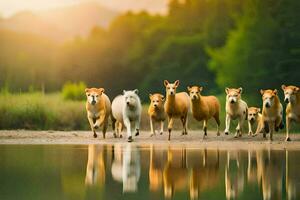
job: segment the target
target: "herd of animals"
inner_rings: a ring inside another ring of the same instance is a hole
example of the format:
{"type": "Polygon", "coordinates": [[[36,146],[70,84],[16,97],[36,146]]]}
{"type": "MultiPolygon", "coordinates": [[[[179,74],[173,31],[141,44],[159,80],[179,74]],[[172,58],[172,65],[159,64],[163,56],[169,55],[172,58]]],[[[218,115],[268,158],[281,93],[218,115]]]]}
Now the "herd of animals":
{"type": "MultiPolygon", "coordinates": [[[[166,97],[158,93],[148,95],[151,102],[149,106],[148,113],[150,121],[151,136],[155,135],[154,123],[160,123],[160,134],[163,134],[164,120],[168,119],[168,140],[170,140],[173,124],[175,118],[180,119],[183,127],[182,134],[187,136],[188,113],[191,111],[194,118],[198,121],[203,121],[203,125],[204,137],[207,136],[207,126],[208,120],[212,118],[216,121],[217,127],[217,136],[221,135],[219,129],[220,123],[220,103],[216,96],[206,96],[200,95],[204,87],[195,86],[187,88],[188,92],[176,92],[180,82],[177,79],[173,84],[165,79],[164,84],[166,92],[166,97]]],[[[88,120],[95,137],[97,137],[96,130],[102,127],[103,138],[105,138],[109,120],[111,118],[115,137],[123,138],[122,131],[125,125],[127,132],[127,139],[129,143],[133,141],[132,133],[135,132],[135,136],[139,135],[142,107],[140,99],[138,95],[138,90],[126,91],[124,90],[122,95],[117,96],[111,103],[103,88],[88,88],[85,90],[87,98],[86,107],[88,120]]],[[[263,105],[262,109],[255,107],[248,107],[247,103],[242,99],[242,88],[226,88],[226,106],[225,135],[229,134],[230,125],[232,120],[237,120],[238,124],[236,128],[236,132],[234,137],[241,137],[243,124],[247,120],[249,129],[248,136],[256,136],[261,133],[265,139],[267,132],[269,135],[269,140],[273,140],[273,133],[284,128],[283,117],[283,107],[278,96],[276,89],[260,90],[262,97],[263,105]],[[255,133],[252,128],[257,125],[255,133]]],[[[289,131],[291,122],[300,122],[300,96],[299,87],[282,85],[282,89],[284,93],[284,102],[287,104],[286,109],[286,141],[290,141],[289,131]]]]}

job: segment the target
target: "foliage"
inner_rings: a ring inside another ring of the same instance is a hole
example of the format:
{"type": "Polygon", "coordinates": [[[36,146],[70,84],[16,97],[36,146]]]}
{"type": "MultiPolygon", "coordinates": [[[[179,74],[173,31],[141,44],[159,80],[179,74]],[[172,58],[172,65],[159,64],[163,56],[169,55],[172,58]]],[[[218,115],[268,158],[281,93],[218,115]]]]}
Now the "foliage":
{"type": "Polygon", "coordinates": [[[76,83],[68,82],[66,83],[65,83],[62,89],[62,94],[64,99],[69,100],[81,101],[85,99],[86,98],[85,95],[84,90],[85,92],[86,84],[83,82],[76,83]]]}
{"type": "MultiPolygon", "coordinates": [[[[124,89],[140,88],[142,100],[147,102],[148,92],[164,92],[162,79],[181,79],[180,91],[186,90],[186,86],[192,84],[203,85],[209,93],[216,93],[223,94],[224,87],[243,87],[246,94],[257,100],[259,96],[258,92],[259,88],[278,88],[282,83],[299,85],[298,79],[300,59],[300,51],[299,46],[300,40],[299,1],[291,0],[270,0],[266,1],[252,0],[171,0],[167,15],[152,15],[144,11],[139,13],[128,12],[116,17],[107,29],[96,27],[92,29],[89,36],[85,38],[78,37],[61,44],[39,36],[3,30],[0,31],[0,86],[5,86],[7,91],[15,92],[26,91],[30,88],[36,90],[59,91],[66,82],[77,82],[82,81],[91,87],[104,87],[109,96],[114,96],[120,93],[124,89]]],[[[81,98],[77,89],[77,94],[70,99],[81,98]]]]}

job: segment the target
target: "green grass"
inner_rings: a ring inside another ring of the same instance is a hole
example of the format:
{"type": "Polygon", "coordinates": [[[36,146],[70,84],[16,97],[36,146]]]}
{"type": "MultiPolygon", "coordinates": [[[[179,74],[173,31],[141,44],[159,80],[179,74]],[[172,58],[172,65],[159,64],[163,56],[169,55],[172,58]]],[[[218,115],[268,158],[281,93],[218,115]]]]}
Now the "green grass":
{"type": "Polygon", "coordinates": [[[0,129],[21,129],[44,130],[80,130],[87,129],[88,127],[85,110],[84,103],[83,101],[72,101],[64,100],[60,94],[49,94],[45,95],[41,93],[29,93],[25,94],[10,94],[0,95],[0,129]]]}
{"type": "MultiPolygon", "coordinates": [[[[45,94],[36,92],[36,93],[15,94],[5,93],[0,95],[0,129],[4,130],[17,129],[44,130],[90,130],[90,128],[86,117],[85,102],[83,101],[78,101],[66,100],[61,93],[45,94]]],[[[143,108],[141,126],[141,130],[148,130],[150,129],[147,111],[148,109],[148,105],[144,103],[143,108]]],[[[221,111],[220,115],[221,125],[221,132],[223,132],[225,127],[225,95],[220,95],[219,98],[221,105],[221,111]]],[[[202,130],[202,122],[195,121],[190,113],[189,115],[188,122],[188,128],[192,130],[202,130]]],[[[208,124],[208,129],[212,131],[216,131],[216,123],[212,118],[208,124]]],[[[182,126],[180,120],[176,119],[174,123],[174,129],[181,129],[182,126]]],[[[300,130],[299,125],[292,124],[292,132],[296,132],[300,130]]],[[[231,132],[234,132],[238,121],[234,120],[231,125],[231,132]]],[[[244,131],[248,132],[247,123],[246,121],[244,124],[244,131]]],[[[165,130],[167,126],[167,123],[165,123],[165,130]]]]}

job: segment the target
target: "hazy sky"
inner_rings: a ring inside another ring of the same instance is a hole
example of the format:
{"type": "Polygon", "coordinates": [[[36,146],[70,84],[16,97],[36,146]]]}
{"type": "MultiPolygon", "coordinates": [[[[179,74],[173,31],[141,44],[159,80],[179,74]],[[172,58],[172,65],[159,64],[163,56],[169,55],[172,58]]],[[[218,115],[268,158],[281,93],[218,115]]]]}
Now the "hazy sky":
{"type": "MultiPolygon", "coordinates": [[[[5,16],[6,17],[11,15],[19,11],[24,10],[45,10],[58,7],[75,4],[82,2],[92,1],[90,0],[0,0],[0,12],[1,16],[5,16]]],[[[132,9],[134,10],[147,9],[152,12],[164,12],[166,7],[167,1],[169,0],[92,0],[98,2],[105,6],[112,8],[116,10],[125,10],[132,9]]]]}

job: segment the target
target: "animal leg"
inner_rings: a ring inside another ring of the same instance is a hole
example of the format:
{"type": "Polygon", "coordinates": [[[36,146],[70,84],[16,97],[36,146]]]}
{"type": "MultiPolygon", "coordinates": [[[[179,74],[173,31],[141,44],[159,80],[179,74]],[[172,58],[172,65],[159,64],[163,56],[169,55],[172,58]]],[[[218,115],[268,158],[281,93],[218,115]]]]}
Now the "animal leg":
{"type": "Polygon", "coordinates": [[[151,132],[150,137],[151,137],[156,134],[155,133],[153,126],[153,121],[151,117],[150,118],[150,126],[151,132]]]}
{"type": "Polygon", "coordinates": [[[182,125],[183,123],[183,128],[182,135],[187,135],[187,115],[182,117],[181,116],[182,125]]]}
{"type": "Polygon", "coordinates": [[[90,124],[91,130],[92,128],[94,138],[97,138],[97,136],[96,132],[94,128],[94,123],[92,118],[88,117],[88,120],[90,124]]]}
{"type": "Polygon", "coordinates": [[[204,132],[203,139],[206,135],[207,137],[207,120],[204,120],[203,123],[203,130],[204,132]]]}
{"type": "Polygon", "coordinates": [[[241,118],[243,117],[239,118],[239,121],[237,126],[236,131],[235,137],[241,137],[242,135],[242,130],[243,122],[243,118],[241,118]]]}
{"type": "Polygon", "coordinates": [[[137,118],[139,119],[135,121],[135,130],[136,132],[135,136],[138,136],[139,134],[140,118],[137,118]]]}
{"type": "Polygon", "coordinates": [[[140,120],[135,121],[135,125],[134,123],[135,127],[135,132],[136,130],[135,135],[135,136],[139,136],[140,134],[140,120]]]}
{"type": "Polygon", "coordinates": [[[122,122],[119,122],[118,127],[118,134],[121,139],[123,136],[122,131],[123,133],[123,126],[122,122]]]}
{"type": "Polygon", "coordinates": [[[94,124],[94,129],[97,129],[103,125],[105,118],[105,114],[101,113],[100,117],[97,119],[96,120],[94,124]]]}
{"type": "Polygon", "coordinates": [[[170,117],[168,119],[168,130],[169,134],[168,139],[170,142],[172,128],[173,126],[173,119],[174,118],[170,117]]]}
{"type": "Polygon", "coordinates": [[[231,120],[229,115],[227,114],[226,113],[226,117],[225,126],[226,126],[225,131],[225,135],[228,135],[229,133],[230,126],[230,122],[231,120]]]}
{"type": "Polygon", "coordinates": [[[114,119],[114,118],[111,114],[112,127],[114,134],[113,132],[114,138],[117,138],[117,134],[116,125],[116,119],[114,119]]]}
{"type": "Polygon", "coordinates": [[[248,135],[251,136],[253,135],[251,122],[248,120],[248,135]]]}
{"type": "Polygon", "coordinates": [[[275,130],[275,122],[273,121],[271,121],[267,124],[269,124],[269,135],[270,133],[269,140],[272,141],[273,139],[273,134],[275,130]]]}
{"type": "Polygon", "coordinates": [[[219,127],[220,129],[220,124],[219,113],[217,113],[214,117],[215,120],[217,124],[217,136],[220,136],[219,127]]]}
{"type": "Polygon", "coordinates": [[[284,140],[288,141],[292,141],[291,140],[289,136],[289,132],[291,120],[289,117],[286,117],[286,139],[284,140]]]}
{"type": "Polygon", "coordinates": [[[108,125],[108,119],[106,119],[103,124],[103,130],[102,128],[103,138],[105,138],[108,125]]]}
{"type": "Polygon", "coordinates": [[[133,141],[132,137],[131,128],[131,123],[129,119],[124,119],[124,123],[126,127],[127,131],[128,142],[132,142],[133,141]]]}
{"type": "Polygon", "coordinates": [[[164,121],[159,122],[161,123],[160,126],[161,124],[160,132],[161,136],[163,133],[164,121]]]}

